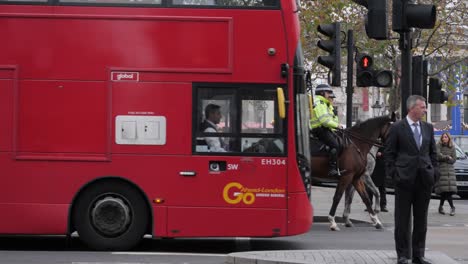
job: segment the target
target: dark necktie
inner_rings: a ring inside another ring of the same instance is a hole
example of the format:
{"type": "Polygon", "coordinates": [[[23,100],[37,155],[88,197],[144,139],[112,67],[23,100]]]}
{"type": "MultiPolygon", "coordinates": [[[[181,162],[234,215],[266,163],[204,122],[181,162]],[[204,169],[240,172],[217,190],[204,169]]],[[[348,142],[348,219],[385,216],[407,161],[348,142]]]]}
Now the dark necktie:
{"type": "Polygon", "coordinates": [[[414,128],[413,133],[414,139],[419,150],[420,146],[420,139],[421,135],[419,130],[419,126],[418,123],[413,123],[414,128]]]}

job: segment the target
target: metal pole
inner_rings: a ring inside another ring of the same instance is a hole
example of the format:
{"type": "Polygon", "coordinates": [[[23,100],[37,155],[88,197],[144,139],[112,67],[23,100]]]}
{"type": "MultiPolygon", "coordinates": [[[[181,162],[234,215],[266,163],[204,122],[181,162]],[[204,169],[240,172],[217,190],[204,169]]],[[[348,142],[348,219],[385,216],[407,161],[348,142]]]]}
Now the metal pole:
{"type": "Polygon", "coordinates": [[[404,118],[407,114],[406,100],[412,93],[412,86],[411,88],[412,80],[412,75],[411,77],[412,69],[412,51],[411,53],[412,45],[411,32],[402,32],[400,34],[399,47],[401,51],[401,78],[400,82],[401,98],[401,114],[402,112],[401,118],[404,118]]]}
{"type": "MultiPolygon", "coordinates": [[[[406,99],[412,94],[412,90],[411,86],[412,82],[412,53],[411,51],[412,47],[411,32],[401,32],[400,35],[400,45],[399,47],[401,51],[401,79],[400,83],[401,95],[401,107],[402,113],[401,118],[405,118],[407,114],[406,99]]],[[[408,227],[408,230],[410,230],[407,235],[408,249],[411,259],[412,255],[412,244],[413,216],[411,213],[407,223],[408,227]]]]}
{"type": "Polygon", "coordinates": [[[354,47],[353,30],[348,30],[347,47],[347,81],[346,94],[347,98],[346,109],[346,127],[351,127],[352,125],[352,108],[353,86],[353,71],[354,71],[353,67],[354,63],[353,59],[354,51],[354,47]]]}

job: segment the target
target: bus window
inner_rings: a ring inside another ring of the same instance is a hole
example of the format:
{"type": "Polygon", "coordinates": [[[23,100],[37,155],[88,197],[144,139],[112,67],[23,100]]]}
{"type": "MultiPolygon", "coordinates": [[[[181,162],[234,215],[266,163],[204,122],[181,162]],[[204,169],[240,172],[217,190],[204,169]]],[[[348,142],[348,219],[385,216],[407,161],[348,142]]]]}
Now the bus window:
{"type": "Polygon", "coordinates": [[[284,140],[280,137],[263,137],[263,135],[275,135],[282,134],[282,122],[277,116],[277,106],[276,102],[277,98],[273,91],[274,90],[267,90],[260,93],[245,95],[242,101],[242,108],[241,133],[244,135],[249,135],[249,137],[242,137],[242,152],[247,153],[284,153],[284,140]],[[262,137],[252,137],[251,134],[262,134],[262,137]]]}
{"type": "Polygon", "coordinates": [[[44,2],[48,2],[48,0],[0,0],[0,2],[28,2],[35,3],[40,2],[38,3],[44,2]]]}
{"type": "Polygon", "coordinates": [[[242,100],[242,133],[273,133],[274,129],[274,101],[270,100],[242,100]]]}
{"type": "Polygon", "coordinates": [[[173,0],[173,5],[215,5],[215,0],[173,0]]]}
{"type": "Polygon", "coordinates": [[[237,7],[275,7],[279,6],[279,1],[277,0],[221,0],[172,0],[172,5],[186,5],[209,6],[215,6],[224,7],[228,6],[237,7]]]}
{"type": "Polygon", "coordinates": [[[263,154],[283,155],[285,152],[285,138],[283,128],[283,119],[278,118],[276,88],[271,85],[241,85],[240,87],[226,88],[208,88],[204,87],[197,90],[197,99],[193,106],[196,107],[195,132],[195,152],[213,152],[240,153],[248,155],[263,154]]]}
{"type": "Polygon", "coordinates": [[[152,4],[159,5],[161,4],[161,0],[60,0],[60,2],[65,3],[77,3],[96,4],[126,4],[130,5],[135,4],[135,5],[142,4],[152,4]]]}
{"type": "Polygon", "coordinates": [[[199,89],[199,99],[197,105],[198,132],[204,136],[198,137],[196,151],[199,152],[228,152],[233,150],[233,137],[228,136],[234,131],[233,126],[233,118],[236,114],[235,107],[233,101],[234,96],[232,89],[199,89]]]}
{"type": "Polygon", "coordinates": [[[247,153],[284,153],[285,149],[284,148],[284,143],[283,139],[275,138],[242,138],[243,142],[244,142],[242,146],[242,152],[247,153]]]}

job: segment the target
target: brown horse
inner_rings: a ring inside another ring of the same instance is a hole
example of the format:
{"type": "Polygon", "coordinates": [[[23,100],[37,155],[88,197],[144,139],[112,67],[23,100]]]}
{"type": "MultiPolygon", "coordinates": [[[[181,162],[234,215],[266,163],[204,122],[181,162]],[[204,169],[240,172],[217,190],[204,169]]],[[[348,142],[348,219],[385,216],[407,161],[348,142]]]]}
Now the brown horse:
{"type": "MultiPolygon", "coordinates": [[[[352,127],[342,131],[344,140],[343,149],[339,157],[338,163],[342,175],[339,177],[328,218],[331,224],[330,229],[335,231],[339,229],[335,221],[335,215],[337,207],[345,191],[351,183],[362,199],[369,213],[370,217],[376,228],[381,229],[382,225],[373,209],[363,181],[361,177],[364,173],[366,169],[367,159],[367,155],[373,145],[379,145],[378,138],[385,140],[391,125],[395,120],[395,112],[388,116],[382,116],[366,120],[366,121],[359,123],[352,127]]],[[[311,156],[311,165],[312,173],[315,177],[324,178],[328,178],[328,158],[323,156],[311,156]]]]}

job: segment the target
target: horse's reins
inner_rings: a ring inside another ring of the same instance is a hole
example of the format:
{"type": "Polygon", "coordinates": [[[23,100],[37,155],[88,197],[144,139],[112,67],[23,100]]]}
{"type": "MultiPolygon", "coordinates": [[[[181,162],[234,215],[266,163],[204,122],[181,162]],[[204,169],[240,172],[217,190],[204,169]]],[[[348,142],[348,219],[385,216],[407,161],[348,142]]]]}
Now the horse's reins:
{"type": "MultiPolygon", "coordinates": [[[[366,138],[363,137],[359,135],[348,130],[342,130],[342,132],[344,135],[348,135],[360,141],[368,144],[371,145],[379,147],[385,147],[379,141],[366,138]]],[[[351,141],[352,143],[352,140],[351,141]]]]}
{"type": "Polygon", "coordinates": [[[354,146],[356,150],[359,154],[361,159],[363,160],[364,164],[367,162],[366,158],[364,157],[364,153],[362,153],[360,149],[351,138],[354,138],[362,142],[366,143],[370,145],[379,147],[383,147],[383,146],[379,141],[375,140],[368,139],[361,136],[348,130],[344,130],[344,129],[339,132],[342,132],[343,138],[343,140],[345,136],[348,136],[350,143],[354,146]]]}

